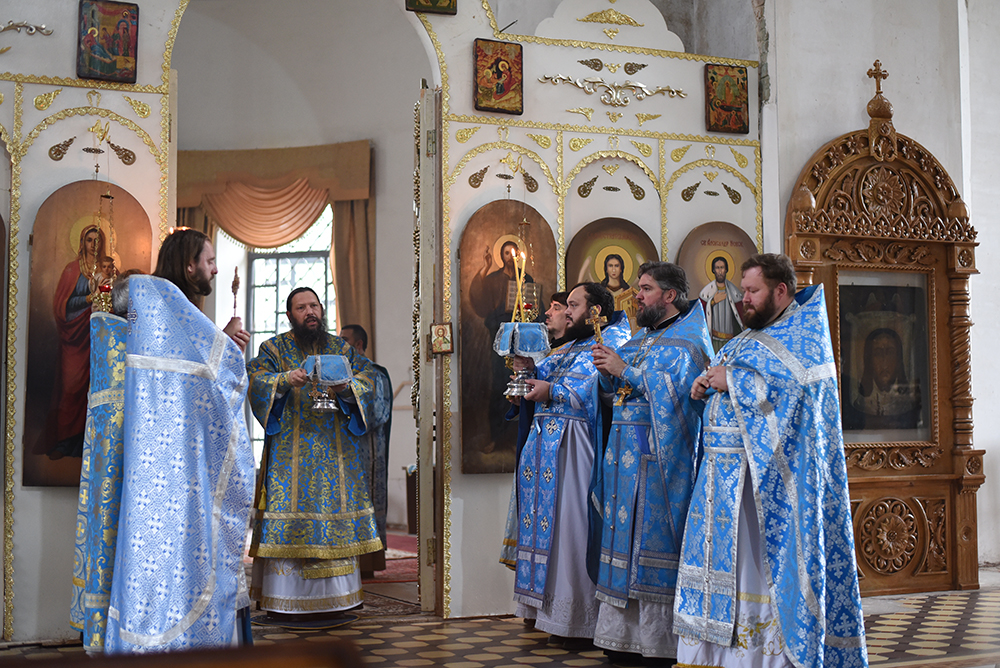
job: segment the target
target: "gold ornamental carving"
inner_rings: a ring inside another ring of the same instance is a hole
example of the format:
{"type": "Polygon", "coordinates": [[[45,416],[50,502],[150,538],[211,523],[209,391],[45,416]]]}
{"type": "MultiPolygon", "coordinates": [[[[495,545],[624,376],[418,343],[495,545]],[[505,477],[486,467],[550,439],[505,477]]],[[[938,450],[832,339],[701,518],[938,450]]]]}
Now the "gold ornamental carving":
{"type": "Polygon", "coordinates": [[[651,157],[652,153],[652,148],[649,144],[638,142],[634,140],[629,140],[643,156],[647,158],[651,157]]]}
{"type": "Polygon", "coordinates": [[[881,82],[888,77],[888,73],[882,69],[880,61],[876,60],[872,68],[868,70],[867,75],[875,80],[876,86],[876,94],[868,104],[868,112],[871,118],[868,131],[871,154],[875,159],[881,162],[891,162],[896,158],[897,150],[897,137],[892,121],[893,109],[891,103],[882,95],[881,82]]]}
{"type": "Polygon", "coordinates": [[[477,126],[476,127],[459,129],[456,133],[456,140],[460,143],[464,143],[468,142],[471,138],[481,127],[477,126]]]}
{"type": "Polygon", "coordinates": [[[591,58],[593,59],[578,60],[579,63],[595,71],[601,71],[604,67],[603,61],[597,58],[591,58]]]}
{"type": "MultiPolygon", "coordinates": [[[[38,25],[30,24],[24,21],[16,23],[12,20],[0,28],[0,33],[12,30],[19,33],[23,28],[27,35],[31,35],[40,34],[44,36],[49,36],[53,34],[53,29],[49,29],[44,25],[38,25]]],[[[11,46],[0,48],[0,55],[11,50],[11,46]]]]}
{"type": "Polygon", "coordinates": [[[89,106],[94,107],[100,107],[102,96],[100,92],[96,90],[90,90],[86,95],[88,100],[89,106]]]}
{"type": "Polygon", "coordinates": [[[688,145],[674,149],[671,153],[671,159],[675,162],[680,162],[684,157],[684,156],[691,146],[689,143],[688,145]]]}
{"type": "Polygon", "coordinates": [[[618,169],[619,169],[620,165],[616,164],[608,164],[602,165],[602,169],[610,176],[613,176],[618,169]]]}
{"type": "Polygon", "coordinates": [[[41,111],[47,110],[51,105],[55,99],[62,91],[62,88],[35,96],[33,102],[35,108],[41,111]]]}
{"type": "Polygon", "coordinates": [[[580,114],[585,116],[590,123],[594,112],[593,108],[578,107],[576,108],[566,110],[567,112],[580,114]]]}
{"type": "Polygon", "coordinates": [[[538,181],[527,172],[527,170],[522,169],[522,175],[526,190],[529,192],[534,193],[538,190],[539,186],[538,181]]]}
{"type": "Polygon", "coordinates": [[[633,97],[637,101],[641,101],[649,97],[661,94],[671,98],[686,98],[687,94],[681,89],[675,89],[670,86],[661,86],[651,89],[641,83],[629,81],[623,83],[607,82],[599,77],[590,77],[583,79],[577,79],[564,75],[543,75],[537,80],[542,83],[565,84],[574,86],[590,95],[602,91],[600,98],[601,102],[609,106],[620,107],[628,106],[631,102],[633,97]]]}
{"type": "Polygon", "coordinates": [[[580,197],[585,198],[589,197],[591,193],[594,186],[598,179],[596,176],[580,185],[577,190],[580,197]]]}
{"type": "Polygon", "coordinates": [[[884,262],[895,265],[910,265],[929,266],[936,261],[926,245],[915,246],[898,243],[890,243],[886,244],[869,241],[850,241],[841,239],[834,243],[823,254],[826,258],[836,261],[849,261],[855,263],[869,263],[884,262]]]}
{"type": "Polygon", "coordinates": [[[619,32],[619,28],[609,28],[602,30],[610,40],[614,40],[619,32]]]}
{"type": "Polygon", "coordinates": [[[661,114],[655,114],[637,113],[636,116],[640,128],[645,122],[659,118],[663,115],[661,114]]]}
{"type": "Polygon", "coordinates": [[[606,67],[611,73],[616,73],[619,68],[622,64],[616,64],[608,63],[607,62],[606,67]]]}
{"type": "Polygon", "coordinates": [[[730,147],[730,151],[731,151],[736,162],[740,168],[746,168],[748,165],[748,159],[741,153],[730,147]]]}
{"type": "Polygon", "coordinates": [[[577,21],[582,22],[616,25],[635,27],[641,27],[645,26],[628,15],[610,8],[605,10],[591,13],[584,17],[576,19],[577,21]]]}
{"type": "Polygon", "coordinates": [[[548,149],[551,147],[552,143],[551,137],[546,135],[527,133],[527,136],[537,143],[541,147],[544,149],[548,149]]]}
{"type": "Polygon", "coordinates": [[[2,92],[0,92],[0,105],[2,105],[4,100],[4,97],[2,92]]]}
{"type": "Polygon", "coordinates": [[[645,190],[626,176],[625,179],[630,189],[635,200],[640,201],[645,197],[645,190]]]}
{"type": "Polygon", "coordinates": [[[897,498],[883,498],[872,505],[863,518],[858,529],[861,554],[872,568],[880,574],[890,574],[899,572],[911,562],[916,552],[917,536],[916,519],[913,511],[905,501],[897,498]]]}
{"type": "Polygon", "coordinates": [[[731,201],[734,205],[738,205],[742,199],[742,195],[736,190],[723,182],[722,185],[731,201]]]}
{"type": "Polygon", "coordinates": [[[717,179],[719,172],[717,171],[708,172],[710,171],[704,171],[703,174],[709,181],[711,183],[715,182],[714,181],[716,177],[717,179]]]}
{"type": "Polygon", "coordinates": [[[577,152],[581,150],[594,140],[591,138],[584,138],[574,137],[569,141],[569,146],[572,151],[577,152]]]}
{"type": "Polygon", "coordinates": [[[134,99],[128,96],[122,96],[130,105],[136,114],[141,118],[148,118],[151,112],[151,108],[149,104],[134,99]]]}
{"type": "Polygon", "coordinates": [[[607,111],[606,113],[608,117],[612,123],[616,123],[623,116],[623,112],[615,112],[607,111]]]}
{"type": "Polygon", "coordinates": [[[136,159],[136,154],[131,150],[115,144],[108,139],[108,144],[124,165],[129,166],[135,163],[136,159]]]}
{"type": "Polygon", "coordinates": [[[52,146],[48,151],[50,159],[57,161],[61,160],[66,154],[70,145],[75,141],[76,136],[74,136],[62,142],[52,146]]]}

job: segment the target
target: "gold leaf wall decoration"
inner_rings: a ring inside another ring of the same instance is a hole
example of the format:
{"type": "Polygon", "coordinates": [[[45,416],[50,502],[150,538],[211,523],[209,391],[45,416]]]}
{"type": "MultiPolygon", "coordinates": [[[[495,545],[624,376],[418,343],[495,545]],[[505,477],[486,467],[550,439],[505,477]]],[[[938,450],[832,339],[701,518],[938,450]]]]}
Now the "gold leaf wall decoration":
{"type": "Polygon", "coordinates": [[[718,176],[719,172],[718,171],[710,172],[706,171],[702,173],[710,182],[714,182],[714,179],[718,176]]]}
{"type": "Polygon", "coordinates": [[[634,198],[638,201],[643,199],[645,195],[645,190],[626,176],[625,179],[629,186],[634,198]]]}
{"type": "Polygon", "coordinates": [[[636,115],[640,128],[643,123],[650,120],[654,120],[661,117],[663,114],[657,114],[637,113],[636,115]]]}
{"type": "Polygon", "coordinates": [[[647,64],[642,64],[633,62],[629,62],[625,64],[624,71],[625,69],[626,74],[633,75],[639,71],[647,66],[647,64]]]}
{"type": "Polygon", "coordinates": [[[151,108],[149,104],[136,100],[135,100],[128,96],[123,96],[125,100],[129,103],[137,115],[142,118],[148,118],[151,112],[151,108]]]}
{"type": "Polygon", "coordinates": [[[569,145],[570,149],[575,152],[579,151],[594,140],[591,138],[582,138],[576,137],[570,140],[569,145]]]}
{"type": "Polygon", "coordinates": [[[736,190],[724,183],[722,184],[733,204],[738,204],[741,202],[742,198],[741,194],[736,190]]]}
{"type": "Polygon", "coordinates": [[[489,168],[489,164],[477,172],[471,174],[468,180],[469,184],[472,188],[478,188],[482,185],[485,175],[489,168]]]}
{"type": "Polygon", "coordinates": [[[62,92],[61,88],[50,92],[37,95],[34,99],[34,105],[36,109],[43,111],[49,108],[54,100],[62,92]]]}
{"type": "Polygon", "coordinates": [[[636,148],[643,156],[649,158],[652,154],[652,148],[650,145],[632,140],[630,140],[631,142],[636,148]]]}
{"type": "Polygon", "coordinates": [[[674,162],[680,162],[683,158],[686,153],[691,146],[691,144],[675,149],[671,152],[671,157],[674,162]]]}
{"type": "Polygon", "coordinates": [[[523,170],[522,174],[525,185],[526,191],[533,193],[537,191],[539,187],[538,181],[533,177],[525,170],[523,170]]]}
{"type": "Polygon", "coordinates": [[[613,40],[617,35],[620,29],[614,28],[610,28],[602,30],[610,40],[613,40]]]}
{"type": "Polygon", "coordinates": [[[608,63],[606,66],[608,70],[612,73],[616,73],[618,69],[621,65],[619,64],[614,64],[608,63]]]}
{"type": "Polygon", "coordinates": [[[711,160],[715,160],[716,148],[713,144],[709,144],[704,147],[706,156],[711,160]]]}
{"type": "Polygon", "coordinates": [[[682,190],[682,200],[689,202],[692,200],[701,184],[700,181],[682,190]]]}
{"type": "Polygon", "coordinates": [[[623,112],[612,112],[608,111],[607,114],[612,123],[617,123],[618,120],[623,116],[623,112]]]}
{"type": "Polygon", "coordinates": [[[595,71],[601,71],[604,66],[603,62],[600,59],[594,58],[593,59],[579,60],[578,62],[582,64],[595,71]]]}
{"type": "Polygon", "coordinates": [[[464,143],[468,142],[471,138],[480,128],[480,126],[475,126],[477,127],[459,129],[456,133],[456,140],[460,143],[464,143]]]}
{"type": "Polygon", "coordinates": [[[585,116],[590,123],[594,110],[593,108],[587,108],[577,107],[579,108],[567,109],[567,112],[580,114],[585,116]]]}
{"type": "Polygon", "coordinates": [[[576,19],[580,22],[585,22],[627,26],[636,27],[642,27],[645,25],[638,22],[633,18],[623,13],[610,8],[605,10],[591,13],[584,17],[576,19]]]}
{"type": "Polygon", "coordinates": [[[616,164],[608,164],[602,165],[602,169],[610,176],[613,176],[615,172],[619,169],[620,165],[616,164]]]}
{"type": "Polygon", "coordinates": [[[51,147],[48,152],[50,159],[57,161],[61,160],[66,154],[70,145],[75,141],[76,135],[66,140],[51,147]]]}
{"type": "Polygon", "coordinates": [[[746,168],[748,164],[748,158],[741,153],[730,147],[732,153],[736,162],[740,168],[746,168]]]}
{"type": "Polygon", "coordinates": [[[551,147],[552,142],[551,138],[545,135],[535,134],[528,133],[527,136],[536,142],[541,148],[547,149],[551,147]]]}
{"type": "Polygon", "coordinates": [[[596,182],[598,178],[596,176],[582,184],[578,188],[578,194],[583,198],[587,198],[591,194],[593,187],[596,182]]]}

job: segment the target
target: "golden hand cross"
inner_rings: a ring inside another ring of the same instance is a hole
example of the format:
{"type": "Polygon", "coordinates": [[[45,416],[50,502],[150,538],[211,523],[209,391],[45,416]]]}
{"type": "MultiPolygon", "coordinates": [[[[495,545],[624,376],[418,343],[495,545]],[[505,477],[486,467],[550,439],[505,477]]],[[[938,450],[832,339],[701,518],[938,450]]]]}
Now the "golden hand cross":
{"type": "Polygon", "coordinates": [[[597,342],[598,343],[603,345],[603,339],[601,331],[601,327],[608,323],[607,318],[601,315],[598,306],[591,306],[589,310],[590,318],[586,320],[586,323],[592,325],[594,329],[594,335],[597,342]]]}

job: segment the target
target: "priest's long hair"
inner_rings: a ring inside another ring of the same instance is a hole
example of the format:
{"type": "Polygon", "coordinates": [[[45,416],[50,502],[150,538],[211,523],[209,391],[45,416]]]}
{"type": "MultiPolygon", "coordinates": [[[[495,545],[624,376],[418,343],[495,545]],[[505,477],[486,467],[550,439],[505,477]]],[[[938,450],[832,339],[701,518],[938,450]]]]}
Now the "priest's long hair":
{"type": "Polygon", "coordinates": [[[169,280],[177,286],[191,302],[197,304],[201,297],[205,294],[186,269],[192,263],[197,263],[205,247],[205,242],[209,240],[208,236],[202,232],[191,228],[177,228],[165,238],[160,248],[156,267],[152,275],[169,280]]]}

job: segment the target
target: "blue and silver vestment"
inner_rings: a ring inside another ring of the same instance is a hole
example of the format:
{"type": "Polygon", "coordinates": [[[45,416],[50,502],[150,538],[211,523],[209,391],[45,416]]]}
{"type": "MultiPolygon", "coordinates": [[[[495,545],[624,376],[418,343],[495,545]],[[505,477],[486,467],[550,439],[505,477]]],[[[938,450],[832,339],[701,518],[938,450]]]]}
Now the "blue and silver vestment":
{"type": "Polygon", "coordinates": [[[173,283],[153,276],[134,276],[129,279],[130,306],[126,354],[124,413],[124,461],[121,508],[105,645],[109,653],[166,651],[233,644],[236,636],[236,611],[249,604],[245,587],[243,556],[252,498],[254,464],[243,409],[247,385],[244,355],[229,337],[193,305],[173,283]]]}
{"type": "Polygon", "coordinates": [[[744,652],[764,649],[766,655],[782,654],[797,668],[866,667],[867,657],[850,510],[836,371],[822,285],[803,289],[779,318],[761,330],[747,330],[724,346],[711,364],[726,366],[728,391],[710,395],[705,409],[700,467],[688,514],[675,600],[675,629],[684,644],[696,640],[744,652]],[[754,558],[746,544],[759,542],[761,594],[743,591],[751,576],[738,576],[754,558]],[[760,633],[770,622],[738,619],[740,606],[764,602],[763,612],[777,623],[776,633],[760,633]],[[738,526],[750,525],[754,538],[737,541],[738,526]],[[741,508],[746,508],[757,517],[740,518],[741,508]]]}
{"type": "MultiPolygon", "coordinates": [[[[597,379],[591,349],[596,340],[590,337],[562,345],[537,365],[538,378],[551,383],[549,403],[536,405],[532,428],[521,454],[517,470],[517,524],[518,534],[514,600],[526,608],[537,608],[536,628],[561,636],[592,637],[597,608],[592,577],[588,572],[588,547],[593,551],[590,558],[596,576],[597,545],[588,546],[587,487],[593,463],[595,445],[601,434],[597,379]],[[553,569],[558,569],[563,580],[549,581],[553,569]],[[564,522],[571,522],[574,526],[560,526],[564,522]]],[[[602,331],[605,344],[615,349],[630,337],[629,319],[617,311],[614,322],[602,331]]]]}

